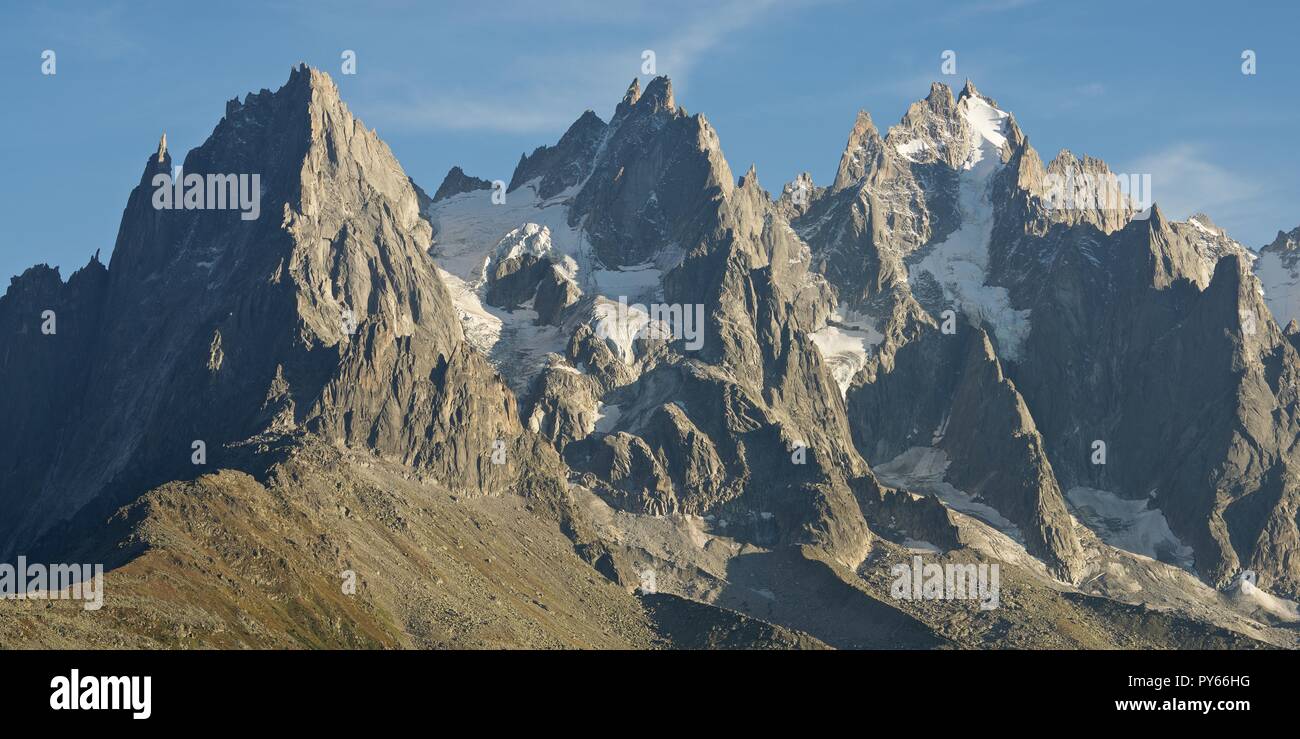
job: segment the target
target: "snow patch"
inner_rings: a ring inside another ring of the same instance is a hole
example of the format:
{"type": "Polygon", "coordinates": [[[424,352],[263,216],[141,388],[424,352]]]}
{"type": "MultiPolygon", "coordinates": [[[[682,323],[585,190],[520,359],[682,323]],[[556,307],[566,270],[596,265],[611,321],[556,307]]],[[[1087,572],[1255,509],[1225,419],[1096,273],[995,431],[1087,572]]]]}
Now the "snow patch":
{"type": "Polygon", "coordinates": [[[661,292],[661,283],[663,272],[652,261],[638,265],[629,265],[619,269],[595,269],[589,275],[591,285],[597,293],[613,299],[625,297],[629,303],[649,303],[655,301],[661,292]]]}
{"type": "Polygon", "coordinates": [[[950,461],[944,451],[931,447],[912,447],[888,462],[874,467],[874,471],[881,482],[891,487],[936,497],[950,508],[983,521],[1023,545],[1024,539],[1017,526],[992,507],[980,501],[975,497],[943,481],[950,461]]]}
{"type": "Polygon", "coordinates": [[[901,156],[910,161],[917,161],[916,155],[924,151],[929,147],[925,140],[918,138],[895,146],[895,151],[901,156]]]}
{"type": "MultiPolygon", "coordinates": [[[[545,200],[537,196],[535,181],[510,192],[505,203],[493,203],[489,193],[480,191],[459,194],[432,205],[428,213],[436,234],[430,251],[451,293],[464,329],[472,344],[486,355],[516,389],[523,388],[545,363],[545,355],[551,352],[563,353],[567,341],[558,327],[532,325],[537,315],[531,310],[503,311],[484,304],[486,277],[493,260],[528,254],[545,257],[586,293],[615,300],[623,297],[628,303],[653,302],[662,291],[661,283],[663,272],[682,257],[680,248],[670,247],[653,262],[613,270],[601,264],[579,226],[568,224],[568,205],[578,189],[574,187],[545,200]]],[[[631,320],[619,327],[614,320],[617,307],[605,302],[597,306],[595,321],[605,322],[611,347],[628,363],[634,362],[633,339],[649,318],[632,310],[631,320]]]]}
{"type": "Polygon", "coordinates": [[[845,396],[853,378],[866,364],[872,349],[884,341],[884,336],[874,328],[874,322],[870,317],[847,310],[842,304],[829,319],[828,324],[810,335],[830,369],[841,394],[845,396]]]}
{"type": "Polygon", "coordinates": [[[1221,234],[1216,230],[1212,229],[1203,224],[1197,219],[1194,217],[1190,217],[1187,222],[1205,234],[1212,236],[1218,236],[1221,234]]]}
{"type": "Polygon", "coordinates": [[[913,553],[930,553],[939,554],[944,553],[942,549],[936,545],[927,541],[906,538],[903,543],[903,546],[913,553]]]}
{"type": "Polygon", "coordinates": [[[575,278],[578,268],[576,261],[571,255],[557,253],[553,241],[550,228],[544,225],[530,222],[508,232],[497,244],[493,255],[483,266],[484,272],[493,260],[502,261],[525,255],[548,260],[561,275],[571,281],[575,278]]]}
{"type": "Polygon", "coordinates": [[[983,98],[977,95],[962,99],[965,107],[961,111],[977,137],[971,156],[981,156],[990,149],[996,154],[1006,142],[1006,125],[1010,115],[992,106],[983,98]]]}
{"type": "Polygon", "coordinates": [[[649,314],[636,305],[624,305],[601,300],[594,307],[594,319],[593,327],[598,337],[603,337],[610,349],[627,365],[633,365],[636,360],[634,342],[650,322],[649,314]]]}
{"type": "Polygon", "coordinates": [[[1293,255],[1288,255],[1289,259],[1284,259],[1283,255],[1270,251],[1260,254],[1254,264],[1254,271],[1260,282],[1265,302],[1277,323],[1284,327],[1293,319],[1300,319],[1300,261],[1293,255]]]}
{"type": "Polygon", "coordinates": [[[1102,540],[1114,547],[1191,570],[1194,564],[1192,548],[1184,545],[1171,530],[1162,512],[1157,509],[1148,509],[1148,499],[1133,500],[1121,498],[1112,492],[1079,486],[1072,488],[1065,493],[1067,499],[1075,509],[1081,521],[1100,536],[1102,540]]]}

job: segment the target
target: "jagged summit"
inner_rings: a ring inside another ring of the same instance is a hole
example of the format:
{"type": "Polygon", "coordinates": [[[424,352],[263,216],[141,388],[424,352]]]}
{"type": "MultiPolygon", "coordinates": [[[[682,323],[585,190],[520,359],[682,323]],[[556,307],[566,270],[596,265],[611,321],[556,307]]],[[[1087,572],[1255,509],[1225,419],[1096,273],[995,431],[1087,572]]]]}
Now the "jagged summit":
{"type": "Polygon", "coordinates": [[[676,107],[671,80],[666,76],[657,76],[649,83],[637,103],[638,106],[649,106],[651,110],[665,110],[670,112],[674,111],[676,107]]]}
{"type": "Polygon", "coordinates": [[[438,202],[452,196],[468,192],[491,189],[492,185],[490,181],[467,175],[460,166],[453,166],[444,178],[432,198],[432,202],[438,202]]]}
{"type": "MultiPolygon", "coordinates": [[[[507,189],[511,192],[532,181],[537,180],[537,193],[544,198],[550,198],[585,181],[592,174],[597,152],[612,140],[621,137],[630,139],[639,136],[633,132],[645,126],[656,129],[666,120],[689,119],[686,109],[676,104],[671,81],[666,75],[652,78],[643,91],[637,78],[633,79],[609,124],[589,109],[574,122],[555,145],[539,146],[530,154],[522,154],[507,189]]],[[[699,128],[708,131],[708,125],[702,116],[697,116],[699,128]]]]}
{"type": "Polygon", "coordinates": [[[957,98],[958,103],[963,99],[974,98],[978,98],[983,100],[993,107],[1000,108],[995,100],[980,92],[976,87],[971,79],[967,78],[965,83],[957,98]]]}
{"type": "Polygon", "coordinates": [[[874,167],[883,149],[883,142],[869,113],[860,109],[857,114],[838,167],[836,177],[832,186],[832,192],[838,192],[864,179],[870,168],[874,167]]]}
{"type": "Polygon", "coordinates": [[[1204,229],[1215,236],[1224,235],[1223,229],[1216,225],[1209,215],[1198,211],[1188,217],[1187,222],[1193,225],[1204,229]]]}
{"type": "Polygon", "coordinates": [[[631,82],[620,104],[620,107],[630,107],[636,105],[641,96],[641,87],[639,79],[634,77],[631,82]]]}
{"type": "Polygon", "coordinates": [[[955,103],[955,101],[951,87],[942,82],[936,81],[931,83],[931,88],[925,99],[925,101],[935,108],[950,109],[955,103]]]}
{"type": "Polygon", "coordinates": [[[1291,253],[1300,250],[1300,226],[1289,232],[1279,231],[1273,242],[1260,248],[1261,253],[1267,252],[1280,253],[1291,253]]]}
{"type": "Polygon", "coordinates": [[[643,89],[638,78],[633,79],[622,99],[616,107],[613,121],[619,120],[636,110],[648,112],[680,112],[676,104],[671,81],[668,76],[656,76],[643,89]]]}
{"type": "Polygon", "coordinates": [[[1148,228],[1152,231],[1158,231],[1166,227],[1169,221],[1159,206],[1158,202],[1153,201],[1148,210],[1147,223],[1148,228]]]}
{"type": "Polygon", "coordinates": [[[784,185],[781,193],[776,202],[776,207],[788,220],[793,221],[804,213],[826,192],[827,188],[816,186],[810,172],[801,172],[790,182],[784,185]]]}
{"type": "Polygon", "coordinates": [[[588,176],[593,158],[607,130],[607,124],[591,110],[587,110],[576,120],[554,146],[539,146],[529,155],[523,154],[511,178],[508,191],[513,192],[528,182],[538,180],[538,192],[541,197],[548,198],[580,183],[588,176]]]}
{"type": "Polygon", "coordinates": [[[280,91],[291,88],[302,87],[323,94],[332,94],[336,99],[339,95],[338,88],[331,75],[323,70],[303,62],[299,62],[291,68],[289,78],[280,91]]]}
{"type": "Polygon", "coordinates": [[[243,102],[237,96],[227,103],[225,114],[207,143],[214,138],[238,138],[238,136],[221,135],[221,127],[235,124],[258,127],[272,125],[283,128],[290,126],[306,126],[312,134],[319,136],[334,133],[345,136],[351,133],[340,128],[334,132],[309,129],[322,127],[326,122],[323,114],[327,111],[344,112],[350,121],[351,114],[341,99],[336,85],[328,73],[301,63],[292,67],[286,81],[274,91],[266,88],[245,94],[243,102]]]}

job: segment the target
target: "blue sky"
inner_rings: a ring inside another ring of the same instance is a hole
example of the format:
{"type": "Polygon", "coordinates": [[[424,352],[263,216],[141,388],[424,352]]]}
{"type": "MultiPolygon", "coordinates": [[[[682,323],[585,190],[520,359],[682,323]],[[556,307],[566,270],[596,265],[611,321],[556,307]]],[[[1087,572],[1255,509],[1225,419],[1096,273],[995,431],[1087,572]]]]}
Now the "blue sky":
{"type": "Polygon", "coordinates": [[[1175,218],[1203,209],[1243,243],[1256,248],[1300,223],[1300,55],[1293,49],[1300,5],[1292,2],[1216,3],[984,0],[963,3],[806,0],[666,0],[289,3],[235,1],[220,3],[11,3],[0,31],[0,162],[8,176],[0,178],[0,272],[11,276],[40,261],[61,266],[65,278],[98,248],[107,262],[127,197],[163,130],[176,155],[201,143],[223,114],[226,99],[283,84],[293,63],[304,61],[332,73],[352,110],[388,142],[409,174],[430,193],[454,163],[479,177],[507,180],[521,153],[553,141],[588,107],[606,119],[641,66],[642,50],[655,50],[658,73],[672,76],[679,104],[712,120],[736,175],[753,163],[770,192],[806,169],[820,185],[830,182],[857,109],[867,109],[882,129],[890,125],[938,79],[958,89],[966,77],[1015,116],[1044,159],[1065,148],[1103,158],[1119,173],[1152,172],[1154,199],[1175,218]],[[339,75],[342,50],[357,52],[357,75],[339,75]],[[950,48],[957,54],[957,76],[940,74],[941,54],[950,48]],[[41,75],[41,53],[57,52],[57,74],[41,75]],[[1257,75],[1241,74],[1241,53],[1256,52],[1257,75]]]}

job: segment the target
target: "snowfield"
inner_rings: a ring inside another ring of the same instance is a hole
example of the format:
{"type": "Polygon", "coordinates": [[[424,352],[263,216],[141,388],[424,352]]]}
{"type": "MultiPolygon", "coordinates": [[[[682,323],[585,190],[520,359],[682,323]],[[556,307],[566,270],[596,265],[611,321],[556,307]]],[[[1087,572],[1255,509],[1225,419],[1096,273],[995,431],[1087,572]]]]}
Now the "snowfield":
{"type": "Polygon", "coordinates": [[[1290,265],[1284,256],[1274,252],[1261,253],[1254,265],[1255,273],[1259,280],[1265,302],[1279,326],[1284,327],[1293,319],[1300,319],[1300,261],[1290,254],[1290,265]]]}

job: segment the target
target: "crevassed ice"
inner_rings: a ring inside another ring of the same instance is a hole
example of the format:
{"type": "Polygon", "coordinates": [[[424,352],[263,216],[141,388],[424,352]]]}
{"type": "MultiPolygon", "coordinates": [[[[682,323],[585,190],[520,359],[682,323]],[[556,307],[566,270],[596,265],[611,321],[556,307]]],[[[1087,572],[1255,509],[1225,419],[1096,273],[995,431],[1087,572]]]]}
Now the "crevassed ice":
{"type": "Polygon", "coordinates": [[[872,348],[883,342],[884,336],[876,330],[870,317],[849,312],[842,303],[830,318],[831,323],[809,334],[831,371],[833,378],[844,397],[853,378],[866,364],[872,348]]]}
{"type": "MultiPolygon", "coordinates": [[[[662,267],[651,263],[618,269],[605,269],[595,257],[579,226],[569,225],[567,203],[576,192],[576,186],[547,199],[537,198],[535,180],[508,194],[505,203],[493,203],[488,190],[462,193],[432,205],[429,212],[438,229],[433,244],[434,258],[450,291],[468,340],[498,367],[514,387],[525,385],[544,366],[546,353],[563,353],[568,340],[558,328],[532,325],[537,315],[531,310],[504,311],[483,303],[487,272],[494,259],[508,258],[525,252],[547,257],[585,292],[632,304],[651,301],[661,290],[662,267]]],[[[632,343],[639,325],[633,308],[629,327],[606,326],[612,330],[605,337],[626,362],[633,360],[632,343]]],[[[611,324],[612,310],[597,306],[597,319],[611,324]]]]}

